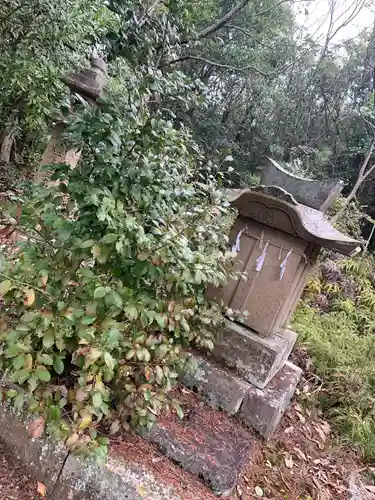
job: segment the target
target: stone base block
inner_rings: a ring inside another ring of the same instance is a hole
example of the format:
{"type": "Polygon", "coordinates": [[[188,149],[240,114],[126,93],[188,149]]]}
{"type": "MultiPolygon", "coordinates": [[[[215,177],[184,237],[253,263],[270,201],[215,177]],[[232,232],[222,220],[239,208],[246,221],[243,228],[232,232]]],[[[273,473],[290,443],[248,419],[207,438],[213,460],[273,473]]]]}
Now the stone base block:
{"type": "Polygon", "coordinates": [[[297,338],[297,333],[285,329],[270,337],[261,337],[250,329],[241,325],[227,321],[225,326],[221,328],[217,335],[214,349],[212,353],[216,359],[223,362],[228,366],[234,368],[243,379],[261,389],[263,389],[282,367],[288,358],[297,338]]]}
{"type": "Polygon", "coordinates": [[[247,392],[251,386],[246,382],[238,378],[229,371],[225,371],[216,366],[205,359],[194,355],[195,367],[192,367],[182,376],[181,381],[184,385],[196,391],[203,396],[206,402],[212,407],[216,409],[223,410],[230,415],[237,413],[247,392]]]}
{"type": "Polygon", "coordinates": [[[253,387],[249,390],[245,397],[239,412],[238,417],[243,424],[256,430],[266,439],[270,438],[276,429],[293,396],[302,372],[302,370],[290,362],[286,362],[284,366],[268,385],[264,390],[253,387]]]}
{"type": "Polygon", "coordinates": [[[240,473],[244,465],[249,458],[249,454],[256,441],[255,435],[245,430],[222,412],[216,411],[206,407],[196,406],[181,420],[170,416],[157,422],[151,430],[142,432],[143,436],[156,446],[160,451],[190,473],[199,477],[219,496],[230,496],[237,482],[240,473]]]}

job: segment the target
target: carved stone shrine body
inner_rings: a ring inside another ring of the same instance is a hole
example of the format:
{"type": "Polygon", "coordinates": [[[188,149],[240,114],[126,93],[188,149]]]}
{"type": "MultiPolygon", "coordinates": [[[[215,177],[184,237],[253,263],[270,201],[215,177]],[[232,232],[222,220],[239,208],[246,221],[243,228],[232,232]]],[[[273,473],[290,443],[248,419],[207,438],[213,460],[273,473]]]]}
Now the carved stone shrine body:
{"type": "MultiPolygon", "coordinates": [[[[345,255],[351,255],[360,249],[359,242],[337,231],[330,223],[324,214],[342,189],[341,182],[320,182],[295,177],[278,166],[273,160],[269,160],[267,165],[262,168],[261,185],[253,189],[232,190],[228,193],[232,204],[239,213],[230,233],[230,242],[236,255],[234,266],[235,270],[246,274],[246,280],[230,281],[223,288],[207,291],[210,296],[220,297],[232,312],[229,317],[236,318],[239,312],[243,322],[226,321],[225,326],[218,331],[212,357],[221,368],[232,369],[225,376],[230,378],[235,374],[248,384],[248,394],[243,398],[243,385],[238,396],[243,402],[239,412],[241,420],[267,438],[271,436],[278,424],[294,392],[302,370],[287,361],[298,335],[287,327],[321,248],[325,247],[345,255]]],[[[189,385],[207,393],[212,401],[217,399],[217,390],[214,398],[208,381],[215,370],[202,361],[200,378],[188,379],[189,385]]]]}

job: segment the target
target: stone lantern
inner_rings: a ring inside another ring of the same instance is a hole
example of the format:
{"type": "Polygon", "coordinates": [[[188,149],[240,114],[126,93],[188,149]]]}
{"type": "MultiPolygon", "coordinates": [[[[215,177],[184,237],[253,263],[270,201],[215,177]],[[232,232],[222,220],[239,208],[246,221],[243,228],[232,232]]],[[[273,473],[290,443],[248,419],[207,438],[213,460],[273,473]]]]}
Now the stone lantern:
{"type": "MultiPolygon", "coordinates": [[[[96,100],[102,96],[106,78],[106,64],[101,58],[91,58],[90,67],[76,73],[71,73],[64,76],[61,79],[72,91],[80,95],[89,105],[93,107],[97,106],[96,100]]],[[[50,138],[40,164],[43,165],[62,163],[68,164],[75,168],[80,158],[82,152],[71,149],[67,147],[63,138],[64,130],[64,125],[61,119],[57,118],[56,122],[51,132],[50,138]]],[[[45,176],[42,172],[38,172],[36,179],[37,182],[41,182],[45,176]]]]}
{"type": "Polygon", "coordinates": [[[244,423],[254,428],[267,438],[273,433],[294,392],[301,373],[300,369],[287,361],[298,335],[288,328],[288,323],[296,307],[321,248],[327,248],[347,256],[353,255],[360,250],[359,242],[341,233],[332,226],[324,214],[340,193],[343,185],[339,182],[321,182],[304,179],[291,175],[272,160],[268,160],[267,165],[261,168],[261,185],[253,189],[232,190],[230,200],[233,206],[237,208],[238,214],[230,233],[230,242],[237,254],[234,266],[236,271],[245,272],[248,279],[228,282],[222,289],[209,290],[208,295],[223,299],[225,305],[233,311],[233,318],[238,313],[243,316],[241,322],[227,320],[225,326],[217,333],[215,347],[212,353],[198,362],[199,368],[194,374],[189,373],[185,378],[186,384],[198,390],[217,406],[239,416],[244,423]]]}

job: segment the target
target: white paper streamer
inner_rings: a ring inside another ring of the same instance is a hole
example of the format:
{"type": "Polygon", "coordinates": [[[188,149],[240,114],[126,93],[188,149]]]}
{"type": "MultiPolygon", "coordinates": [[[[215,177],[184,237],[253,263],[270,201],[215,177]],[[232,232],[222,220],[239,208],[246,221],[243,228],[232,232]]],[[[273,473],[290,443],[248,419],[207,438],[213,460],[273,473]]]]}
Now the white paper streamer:
{"type": "Polygon", "coordinates": [[[235,245],[232,246],[232,252],[237,253],[241,252],[240,251],[240,240],[241,236],[245,229],[244,227],[241,231],[237,234],[236,241],[235,245]]]}
{"type": "Polygon", "coordinates": [[[263,266],[267,252],[269,241],[267,241],[263,250],[262,254],[257,258],[256,262],[256,266],[255,270],[258,272],[260,272],[263,266]]]}
{"type": "Polygon", "coordinates": [[[287,261],[291,254],[292,254],[293,249],[294,248],[290,249],[284,259],[280,265],[280,274],[279,278],[281,281],[283,277],[286,269],[287,261]]]}

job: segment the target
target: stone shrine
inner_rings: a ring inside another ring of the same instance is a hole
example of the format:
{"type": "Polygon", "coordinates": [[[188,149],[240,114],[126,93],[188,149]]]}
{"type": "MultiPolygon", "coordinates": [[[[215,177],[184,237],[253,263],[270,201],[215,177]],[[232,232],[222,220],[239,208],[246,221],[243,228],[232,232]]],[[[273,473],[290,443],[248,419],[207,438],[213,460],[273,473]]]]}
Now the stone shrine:
{"type": "MultiPolygon", "coordinates": [[[[76,73],[69,73],[61,78],[62,82],[66,84],[72,92],[77,94],[89,105],[93,107],[98,106],[96,99],[103,97],[103,91],[106,79],[106,64],[101,58],[92,58],[90,62],[90,68],[86,68],[76,73]]],[[[74,168],[77,164],[81,155],[81,151],[77,151],[69,147],[64,140],[64,135],[65,127],[61,116],[56,118],[54,127],[52,128],[50,138],[41,160],[40,165],[58,164],[60,163],[67,164],[74,168]]],[[[36,181],[41,182],[45,178],[45,174],[39,170],[36,176],[36,181]]]]}
{"type": "Polygon", "coordinates": [[[324,214],[338,196],[342,188],[341,182],[318,182],[294,176],[284,170],[270,158],[261,170],[261,185],[251,189],[230,191],[230,201],[239,213],[230,233],[230,243],[237,255],[234,265],[235,270],[246,273],[247,280],[231,281],[220,290],[208,291],[208,295],[223,299],[225,306],[233,311],[233,317],[242,316],[241,322],[226,320],[225,326],[218,332],[214,351],[206,357],[198,359],[199,369],[194,373],[188,373],[184,378],[185,383],[205,396],[210,404],[240,418],[244,424],[257,430],[262,436],[269,438],[275,430],[292,397],[302,371],[287,360],[296,340],[298,334],[288,329],[288,323],[296,307],[320,251],[323,247],[348,256],[360,251],[359,242],[341,233],[332,226],[324,214]]]}

